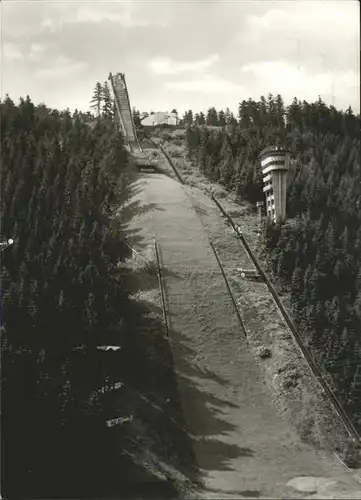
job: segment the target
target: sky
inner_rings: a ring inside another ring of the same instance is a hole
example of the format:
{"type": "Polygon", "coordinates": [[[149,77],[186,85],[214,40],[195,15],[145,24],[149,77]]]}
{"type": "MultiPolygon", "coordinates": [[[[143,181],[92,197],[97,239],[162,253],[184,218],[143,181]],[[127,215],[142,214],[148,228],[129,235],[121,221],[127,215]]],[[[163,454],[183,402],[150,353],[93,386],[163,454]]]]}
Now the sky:
{"type": "Polygon", "coordinates": [[[320,95],[327,104],[333,104],[339,109],[346,109],[350,105],[356,113],[360,113],[360,5],[358,0],[239,0],[166,0],[99,2],[80,1],[2,0],[1,8],[1,97],[8,93],[16,102],[20,96],[29,95],[34,103],[43,102],[52,108],[88,111],[95,84],[107,80],[109,73],[125,72],[131,105],[142,111],[170,111],[175,107],[181,114],[188,109],[205,111],[211,106],[237,112],[239,102],[251,98],[258,100],[261,95],[280,94],[288,105],[294,97],[313,103],[320,95]]]}

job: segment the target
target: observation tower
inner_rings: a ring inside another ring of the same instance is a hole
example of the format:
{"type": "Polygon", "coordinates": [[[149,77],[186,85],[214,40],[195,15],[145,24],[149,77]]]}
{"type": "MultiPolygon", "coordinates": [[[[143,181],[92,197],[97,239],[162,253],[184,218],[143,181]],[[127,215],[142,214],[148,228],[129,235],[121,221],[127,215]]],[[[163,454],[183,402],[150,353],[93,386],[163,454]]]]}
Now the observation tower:
{"type": "Polygon", "coordinates": [[[282,147],[278,146],[269,146],[262,150],[259,156],[261,164],[264,185],[263,190],[266,200],[266,212],[268,217],[275,222],[280,222],[285,220],[286,216],[286,202],[287,178],[289,167],[289,151],[282,147]]]}

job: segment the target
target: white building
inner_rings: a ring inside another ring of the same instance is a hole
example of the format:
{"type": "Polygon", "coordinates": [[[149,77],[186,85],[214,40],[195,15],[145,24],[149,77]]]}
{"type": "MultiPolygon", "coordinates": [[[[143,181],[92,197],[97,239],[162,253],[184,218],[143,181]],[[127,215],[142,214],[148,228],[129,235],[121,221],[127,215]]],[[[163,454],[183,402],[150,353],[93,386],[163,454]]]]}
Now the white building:
{"type": "Polygon", "coordinates": [[[289,152],[281,147],[275,146],[271,146],[264,149],[259,156],[261,162],[264,186],[262,191],[265,193],[266,203],[266,212],[268,217],[274,221],[280,222],[285,220],[286,216],[286,202],[287,180],[289,165],[289,152]]]}
{"type": "Polygon", "coordinates": [[[173,113],[163,112],[156,112],[143,119],[141,122],[143,126],[154,126],[167,124],[166,125],[176,126],[177,124],[177,115],[173,113]]]}

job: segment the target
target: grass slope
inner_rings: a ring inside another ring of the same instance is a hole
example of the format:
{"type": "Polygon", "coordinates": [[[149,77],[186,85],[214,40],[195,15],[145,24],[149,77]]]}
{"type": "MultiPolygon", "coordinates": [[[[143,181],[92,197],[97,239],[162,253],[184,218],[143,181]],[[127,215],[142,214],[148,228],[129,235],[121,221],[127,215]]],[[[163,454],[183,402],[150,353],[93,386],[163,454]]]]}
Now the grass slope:
{"type": "MultiPolygon", "coordinates": [[[[204,229],[215,243],[234,291],[238,299],[242,315],[248,332],[251,337],[250,346],[259,365],[273,397],[273,403],[279,413],[289,421],[302,441],[315,444],[320,448],[331,442],[335,443],[337,435],[342,442],[345,435],[330,411],[329,407],[298,350],[293,339],[274,305],[269,293],[264,284],[240,279],[236,270],[238,266],[251,267],[248,257],[225,224],[220,221],[219,213],[209,199],[199,188],[190,190],[197,213],[201,217],[204,229]],[[272,355],[267,359],[257,358],[260,346],[267,347],[272,355]]],[[[254,249],[260,246],[255,233],[256,217],[246,204],[239,204],[219,186],[217,186],[218,196],[222,195],[224,207],[234,215],[254,249]]],[[[183,176],[187,178],[188,183],[204,188],[215,187],[182,158],[179,157],[179,145],[175,161],[183,176]]],[[[338,466],[328,455],[324,457],[324,466],[330,472],[347,479],[340,471],[338,466]]],[[[234,354],[240,357],[237,347],[231,343],[232,349],[228,353],[234,363],[234,354]]],[[[220,344],[212,343],[207,337],[207,344],[211,350],[220,344]]],[[[203,351],[198,353],[200,357],[206,358],[207,345],[203,351]]],[[[217,356],[212,363],[212,367],[219,363],[219,350],[217,356]]],[[[166,150],[172,157],[172,146],[166,145],[166,150]]],[[[294,445],[298,439],[293,436],[294,445]]],[[[226,363],[227,357],[220,361],[226,363]]],[[[231,340],[227,336],[227,344],[231,340]]],[[[206,360],[208,365],[212,360],[206,360]]]]}

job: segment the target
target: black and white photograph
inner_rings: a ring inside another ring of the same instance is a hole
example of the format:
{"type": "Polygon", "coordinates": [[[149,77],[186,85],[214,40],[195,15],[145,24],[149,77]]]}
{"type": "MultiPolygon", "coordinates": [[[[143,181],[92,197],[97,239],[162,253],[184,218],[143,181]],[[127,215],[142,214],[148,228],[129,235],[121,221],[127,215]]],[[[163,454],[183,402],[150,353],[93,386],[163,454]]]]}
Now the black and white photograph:
{"type": "Polygon", "coordinates": [[[0,4],[0,458],[0,496],[6,500],[130,499],[137,500],[361,499],[361,213],[360,110],[360,2],[354,0],[4,0],[0,4]]]}

